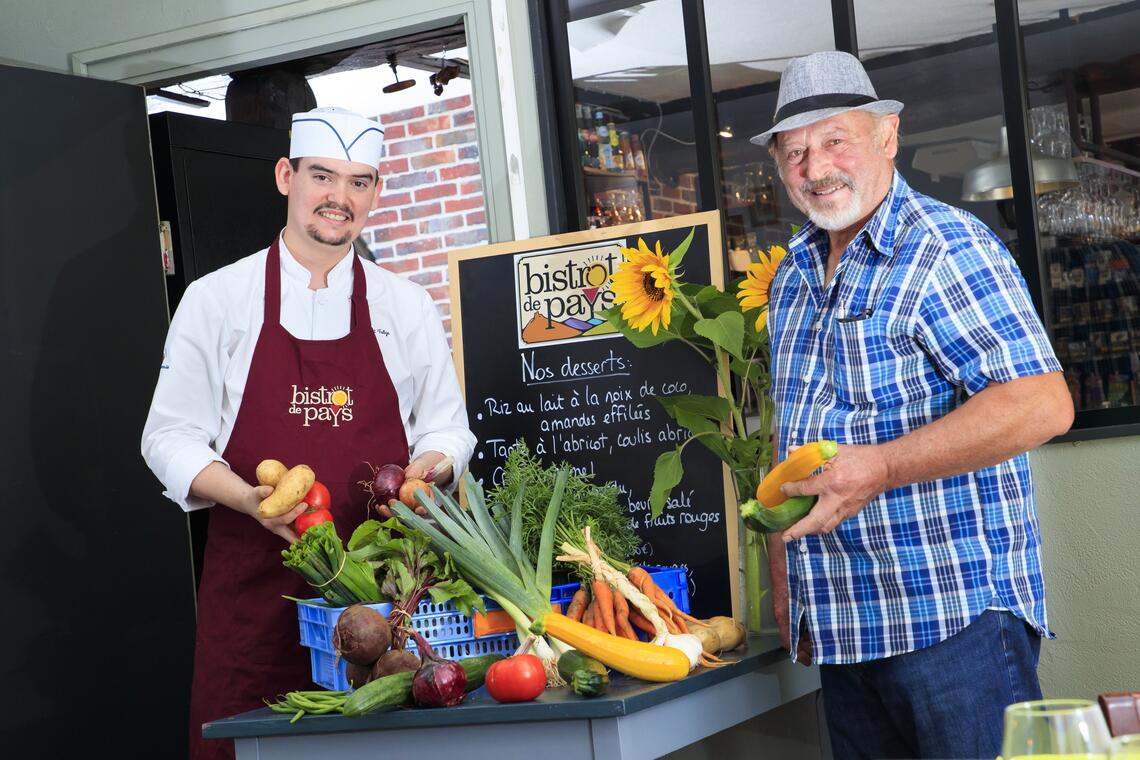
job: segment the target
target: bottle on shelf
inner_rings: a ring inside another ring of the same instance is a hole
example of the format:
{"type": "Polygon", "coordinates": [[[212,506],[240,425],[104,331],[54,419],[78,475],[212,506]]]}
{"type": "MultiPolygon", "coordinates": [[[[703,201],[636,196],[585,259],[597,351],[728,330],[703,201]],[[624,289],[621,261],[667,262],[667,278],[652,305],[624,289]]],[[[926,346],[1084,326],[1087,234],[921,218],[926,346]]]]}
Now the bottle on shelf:
{"type": "Polygon", "coordinates": [[[630,134],[630,147],[633,158],[635,168],[639,179],[647,179],[648,174],[646,160],[642,150],[640,138],[636,132],[630,134]]]}
{"type": "Polygon", "coordinates": [[[598,139],[598,153],[600,168],[607,171],[613,171],[615,168],[612,150],[610,143],[609,130],[602,111],[598,110],[595,115],[595,129],[598,139]]]}
{"type": "Polygon", "coordinates": [[[595,169],[600,169],[600,156],[599,139],[597,133],[591,130],[589,133],[588,152],[589,156],[589,167],[595,169]]]}
{"type": "Polygon", "coordinates": [[[624,171],[624,156],[621,150],[619,134],[614,121],[611,119],[607,125],[607,130],[609,134],[611,153],[613,157],[614,171],[624,171]]]}
{"type": "Polygon", "coordinates": [[[635,167],[635,163],[630,144],[629,133],[622,130],[619,134],[619,145],[620,151],[623,157],[624,166],[624,170],[628,172],[634,171],[635,167]]]}

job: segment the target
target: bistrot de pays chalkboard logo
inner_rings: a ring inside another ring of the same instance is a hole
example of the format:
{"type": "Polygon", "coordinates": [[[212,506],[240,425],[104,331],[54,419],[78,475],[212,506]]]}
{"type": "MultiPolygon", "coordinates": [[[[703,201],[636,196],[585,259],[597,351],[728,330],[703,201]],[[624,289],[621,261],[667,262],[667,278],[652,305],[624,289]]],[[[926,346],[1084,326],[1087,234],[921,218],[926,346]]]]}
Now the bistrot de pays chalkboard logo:
{"type": "Polygon", "coordinates": [[[353,415],[353,394],[351,388],[337,385],[331,388],[322,385],[314,390],[306,386],[300,389],[295,383],[292,387],[291,402],[287,412],[296,415],[302,415],[303,427],[309,427],[316,423],[329,423],[333,427],[339,427],[341,423],[351,422],[353,415]]]}
{"type": "Polygon", "coordinates": [[[530,345],[594,339],[619,335],[614,328],[601,314],[613,305],[614,295],[610,287],[610,277],[622,262],[621,248],[624,239],[579,247],[520,254],[514,256],[519,348],[530,345]]]}

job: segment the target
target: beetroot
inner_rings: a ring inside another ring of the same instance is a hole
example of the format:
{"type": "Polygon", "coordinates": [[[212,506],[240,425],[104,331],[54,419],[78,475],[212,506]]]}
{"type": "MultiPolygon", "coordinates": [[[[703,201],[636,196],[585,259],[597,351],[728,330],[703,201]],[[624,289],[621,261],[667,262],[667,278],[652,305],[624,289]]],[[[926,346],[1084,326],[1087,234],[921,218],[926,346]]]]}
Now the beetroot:
{"type": "Polygon", "coordinates": [[[421,664],[419,658],[411,651],[404,649],[392,649],[382,655],[377,661],[373,667],[370,675],[373,680],[400,672],[417,671],[421,664]]]}
{"type": "Polygon", "coordinates": [[[347,661],[362,666],[371,667],[389,647],[391,642],[391,630],[387,619],[373,608],[360,604],[354,604],[345,609],[338,618],[333,632],[332,643],[338,654],[347,661]]]}
{"type": "Polygon", "coordinates": [[[371,679],[372,668],[368,666],[362,666],[346,660],[345,663],[345,671],[346,679],[353,688],[359,688],[368,683],[371,679]]]}
{"type": "Polygon", "coordinates": [[[411,632],[421,656],[421,666],[416,672],[412,682],[412,695],[416,704],[425,707],[443,707],[456,705],[463,701],[467,682],[466,672],[458,663],[440,658],[434,652],[426,640],[417,632],[413,630],[411,632]]]}

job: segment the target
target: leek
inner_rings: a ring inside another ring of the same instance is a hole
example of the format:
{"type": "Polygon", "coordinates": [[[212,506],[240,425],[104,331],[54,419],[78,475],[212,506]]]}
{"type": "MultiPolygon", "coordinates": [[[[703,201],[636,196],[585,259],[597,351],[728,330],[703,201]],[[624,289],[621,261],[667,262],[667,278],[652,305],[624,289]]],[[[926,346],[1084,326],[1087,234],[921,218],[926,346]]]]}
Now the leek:
{"type": "MultiPolygon", "coordinates": [[[[521,488],[511,511],[511,523],[506,530],[493,519],[487,507],[482,487],[468,472],[463,479],[470,510],[464,510],[452,498],[433,486],[435,501],[418,491],[416,497],[437,525],[417,515],[405,505],[396,503],[392,508],[402,523],[427,535],[437,552],[447,552],[464,578],[500,605],[514,621],[521,640],[526,637],[532,624],[550,611],[553,554],[556,524],[570,471],[564,467],[559,469],[554,490],[545,517],[536,565],[532,567],[522,550],[519,525],[522,500],[521,488]]],[[[558,642],[551,643],[540,637],[536,639],[534,653],[543,660],[549,683],[558,685],[562,680],[557,672],[557,658],[565,646],[558,642]]]]}

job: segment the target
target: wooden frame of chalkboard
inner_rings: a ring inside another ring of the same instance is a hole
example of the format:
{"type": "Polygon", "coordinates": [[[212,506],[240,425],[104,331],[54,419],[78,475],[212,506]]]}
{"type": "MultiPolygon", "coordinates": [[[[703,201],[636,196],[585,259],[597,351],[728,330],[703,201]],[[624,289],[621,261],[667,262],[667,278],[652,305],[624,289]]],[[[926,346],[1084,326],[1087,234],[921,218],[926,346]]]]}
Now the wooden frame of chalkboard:
{"type": "Polygon", "coordinates": [[[693,230],[693,238],[682,265],[684,281],[725,287],[719,212],[706,212],[648,222],[463,249],[448,255],[454,358],[478,446],[468,468],[489,487],[501,483],[502,466],[512,445],[520,439],[547,464],[566,462],[601,483],[616,481],[644,547],[635,562],[687,568],[691,610],[700,617],[729,613],[741,620],[739,522],[734,485],[727,467],[699,443],[684,449],[685,475],[658,520],[650,520],[649,497],[655,459],[689,436],[666,413],[654,396],[681,393],[716,394],[720,390],[715,371],[689,346],[677,340],[639,350],[598,316],[613,300],[608,277],[622,263],[621,247],[636,247],[639,240],[668,254],[693,230]]]}

